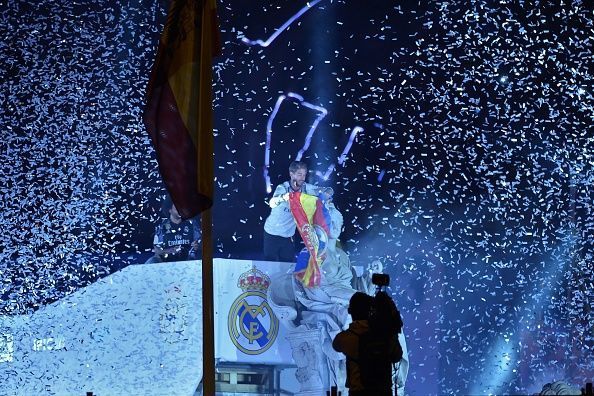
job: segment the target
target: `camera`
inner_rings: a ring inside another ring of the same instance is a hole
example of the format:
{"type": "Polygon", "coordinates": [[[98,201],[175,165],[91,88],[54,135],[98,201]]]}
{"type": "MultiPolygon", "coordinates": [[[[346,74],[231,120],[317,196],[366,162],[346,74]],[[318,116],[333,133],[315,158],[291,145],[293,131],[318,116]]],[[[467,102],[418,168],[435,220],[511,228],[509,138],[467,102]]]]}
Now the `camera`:
{"type": "Polygon", "coordinates": [[[374,273],[372,275],[372,283],[380,288],[383,287],[388,286],[389,284],[390,279],[388,274],[374,273]]]}
{"type": "Polygon", "coordinates": [[[373,298],[373,303],[369,317],[370,323],[371,326],[376,328],[382,332],[384,331],[390,334],[397,334],[401,332],[403,325],[402,319],[399,311],[393,300],[382,288],[389,285],[390,279],[388,274],[372,273],[372,283],[378,287],[375,295],[373,298]]]}

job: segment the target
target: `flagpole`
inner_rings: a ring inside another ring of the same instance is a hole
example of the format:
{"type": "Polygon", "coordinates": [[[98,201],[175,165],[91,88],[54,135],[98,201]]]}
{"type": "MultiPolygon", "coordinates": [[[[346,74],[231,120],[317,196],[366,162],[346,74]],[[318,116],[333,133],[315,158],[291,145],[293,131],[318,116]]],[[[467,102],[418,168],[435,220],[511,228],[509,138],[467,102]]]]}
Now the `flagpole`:
{"type": "Polygon", "coordinates": [[[202,244],[202,312],[203,334],[203,395],[215,395],[215,373],[214,340],[214,321],[213,280],[213,264],[212,241],[212,222],[211,209],[201,212],[202,244]]]}
{"type": "Polygon", "coordinates": [[[161,174],[170,196],[184,219],[192,218],[201,212],[202,246],[202,321],[203,374],[202,381],[204,394],[210,396],[215,394],[213,267],[212,211],[204,208],[212,206],[214,185],[213,118],[212,87],[212,58],[220,53],[220,40],[216,12],[216,0],[171,0],[159,47],[147,89],[147,102],[143,116],[144,123],[154,145],[161,174]]]}

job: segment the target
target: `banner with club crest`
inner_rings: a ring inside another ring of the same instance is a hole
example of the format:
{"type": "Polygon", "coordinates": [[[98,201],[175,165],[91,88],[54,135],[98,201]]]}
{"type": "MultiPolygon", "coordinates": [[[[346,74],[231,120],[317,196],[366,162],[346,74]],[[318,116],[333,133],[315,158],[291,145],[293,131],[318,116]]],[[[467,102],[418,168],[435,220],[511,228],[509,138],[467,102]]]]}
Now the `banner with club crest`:
{"type": "Polygon", "coordinates": [[[285,329],[279,322],[267,300],[267,289],[273,286],[270,279],[276,274],[290,272],[294,264],[288,263],[264,262],[255,261],[219,259],[214,267],[215,291],[215,339],[216,359],[222,362],[230,362],[262,364],[292,364],[291,348],[285,338],[285,329]]]}

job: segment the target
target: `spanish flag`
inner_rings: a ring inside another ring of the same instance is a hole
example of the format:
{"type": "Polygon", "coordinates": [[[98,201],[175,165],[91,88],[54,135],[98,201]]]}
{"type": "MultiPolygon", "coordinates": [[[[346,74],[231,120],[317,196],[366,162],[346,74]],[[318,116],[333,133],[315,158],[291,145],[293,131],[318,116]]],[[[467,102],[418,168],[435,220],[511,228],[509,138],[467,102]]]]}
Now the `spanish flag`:
{"type": "Polygon", "coordinates": [[[298,192],[293,192],[289,194],[289,205],[300,234],[308,251],[309,255],[307,262],[297,261],[294,272],[295,277],[306,287],[312,287],[319,286],[321,281],[321,272],[320,268],[325,256],[325,244],[327,243],[329,232],[329,216],[319,197],[298,192]],[[321,241],[318,235],[325,236],[321,241]]]}
{"type": "Polygon", "coordinates": [[[211,207],[213,200],[213,172],[214,164],[212,122],[213,115],[212,102],[212,58],[220,52],[220,42],[217,21],[215,0],[172,0],[147,89],[147,101],[143,117],[145,125],[155,149],[161,175],[167,189],[182,218],[188,219],[211,207]]]}

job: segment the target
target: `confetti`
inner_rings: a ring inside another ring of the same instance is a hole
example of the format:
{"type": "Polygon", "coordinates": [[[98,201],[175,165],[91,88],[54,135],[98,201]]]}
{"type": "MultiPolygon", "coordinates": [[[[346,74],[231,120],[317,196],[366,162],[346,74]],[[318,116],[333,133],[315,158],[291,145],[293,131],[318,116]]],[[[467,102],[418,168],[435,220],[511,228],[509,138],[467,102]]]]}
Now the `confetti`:
{"type": "MultiPolygon", "coordinates": [[[[381,260],[392,277],[391,291],[403,314],[411,364],[406,389],[411,395],[440,394],[535,393],[546,383],[561,379],[578,387],[593,376],[594,232],[594,151],[592,71],[593,12],[578,0],[564,5],[474,1],[467,4],[446,1],[393,5],[374,0],[361,7],[345,1],[293,2],[218,2],[224,52],[214,65],[216,203],[213,209],[216,256],[248,259],[259,254],[268,185],[286,180],[289,166],[314,128],[302,157],[310,166],[310,181],[334,188],[334,202],[346,219],[341,241],[355,266],[381,260]],[[278,106],[278,99],[289,93],[300,95],[278,106]],[[312,108],[325,110],[324,116],[316,118],[312,108]]],[[[151,145],[141,122],[143,96],[165,12],[161,3],[73,3],[8,1],[0,15],[6,33],[0,42],[2,139],[0,143],[0,235],[1,313],[7,315],[27,314],[129,264],[135,264],[149,248],[163,189],[151,145]]]]}

